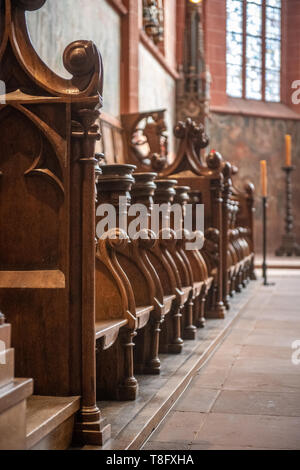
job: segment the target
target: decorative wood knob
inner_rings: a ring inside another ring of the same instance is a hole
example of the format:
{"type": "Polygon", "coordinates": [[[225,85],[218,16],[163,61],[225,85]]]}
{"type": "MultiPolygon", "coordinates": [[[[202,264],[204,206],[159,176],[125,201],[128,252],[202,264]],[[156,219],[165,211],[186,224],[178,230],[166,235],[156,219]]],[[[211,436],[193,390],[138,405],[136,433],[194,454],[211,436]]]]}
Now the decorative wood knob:
{"type": "Polygon", "coordinates": [[[174,202],[178,203],[183,206],[183,205],[187,204],[190,200],[189,191],[192,189],[188,186],[175,186],[176,196],[175,194],[174,202]]]}
{"type": "Polygon", "coordinates": [[[38,9],[42,7],[46,2],[46,0],[17,0],[17,5],[24,10],[33,11],[38,9]]]}
{"type": "Polygon", "coordinates": [[[174,188],[177,183],[177,180],[169,179],[160,179],[155,181],[157,188],[155,191],[154,198],[155,203],[171,203],[174,199],[176,192],[174,188]]]}
{"type": "Polygon", "coordinates": [[[132,187],[131,194],[133,204],[140,203],[144,204],[148,207],[152,205],[153,201],[153,197],[156,189],[155,178],[157,177],[157,173],[151,172],[144,172],[142,173],[134,173],[135,182],[132,187]]]}

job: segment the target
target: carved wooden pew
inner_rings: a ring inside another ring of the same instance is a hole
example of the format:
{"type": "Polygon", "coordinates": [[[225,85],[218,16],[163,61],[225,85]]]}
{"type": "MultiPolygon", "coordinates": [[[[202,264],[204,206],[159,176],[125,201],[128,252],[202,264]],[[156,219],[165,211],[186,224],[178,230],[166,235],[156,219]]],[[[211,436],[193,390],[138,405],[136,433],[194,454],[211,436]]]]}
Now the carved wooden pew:
{"type": "MultiPolygon", "coordinates": [[[[175,187],[178,181],[170,179],[165,180],[160,179],[155,181],[157,188],[154,197],[154,203],[161,205],[165,205],[166,209],[162,211],[160,222],[160,235],[159,240],[162,251],[169,263],[175,277],[178,297],[179,311],[173,318],[177,321],[180,319],[181,326],[180,331],[180,337],[184,339],[195,339],[196,332],[196,328],[193,324],[193,285],[189,270],[188,263],[183,259],[177,246],[176,234],[173,230],[174,226],[174,213],[171,219],[171,206],[176,194],[175,187]]],[[[170,339],[172,336],[171,329],[171,325],[164,324],[163,327],[163,336],[165,335],[170,339]]],[[[171,323],[174,325],[174,321],[171,323]]]]}
{"type": "MultiPolygon", "coordinates": [[[[121,274],[128,301],[128,308],[131,315],[136,321],[135,329],[133,334],[138,333],[135,339],[136,347],[134,351],[135,372],[152,373],[160,373],[160,362],[158,357],[159,331],[159,325],[164,315],[169,311],[174,295],[159,299],[157,297],[158,288],[153,267],[149,261],[145,252],[147,248],[154,247],[156,242],[154,238],[149,238],[147,232],[147,239],[126,239],[126,243],[115,244],[112,254],[105,265],[114,264],[121,274]]],[[[134,180],[132,176],[133,165],[119,165],[115,164],[102,166],[103,175],[99,177],[98,188],[98,198],[101,203],[110,203],[115,207],[118,214],[118,220],[116,220],[117,229],[119,229],[120,214],[127,219],[127,210],[130,203],[130,190],[134,180]],[[119,197],[123,197],[123,207],[119,206],[119,197]]],[[[149,175],[147,192],[153,193],[153,174],[149,175]]],[[[103,311],[100,292],[99,298],[99,309],[103,311]]],[[[105,382],[102,376],[98,378],[100,386],[105,382]]],[[[102,282],[99,280],[98,289],[100,291],[102,282]]],[[[103,262],[103,258],[99,255],[98,259],[103,262]]],[[[109,296],[113,299],[113,294],[109,292],[109,296]]],[[[136,397],[129,394],[129,399],[136,397]]],[[[113,395],[111,388],[108,394],[113,395]]],[[[139,188],[136,188],[136,197],[139,188]]],[[[126,225],[123,230],[128,230],[126,225]]],[[[103,362],[100,360],[100,367],[103,362]]],[[[117,397],[121,397],[120,393],[117,397]]]]}
{"type": "Polygon", "coordinates": [[[119,225],[120,216],[127,216],[127,210],[129,202],[129,191],[134,181],[132,174],[135,166],[129,165],[115,165],[102,165],[102,174],[98,179],[97,189],[99,206],[97,212],[99,219],[97,226],[98,242],[96,273],[97,312],[98,318],[104,320],[112,318],[126,319],[128,324],[123,335],[118,338],[118,329],[115,329],[114,344],[107,352],[104,344],[103,351],[99,350],[97,364],[97,391],[99,399],[112,398],[125,400],[135,399],[138,391],[137,382],[133,375],[133,338],[136,334],[136,330],[143,327],[148,321],[153,306],[150,301],[151,289],[147,287],[147,280],[144,272],[140,270],[140,266],[136,266],[133,256],[131,242],[127,235],[127,226],[122,230],[119,225]],[[104,218],[104,212],[100,211],[104,204],[109,204],[115,209],[117,217],[114,221],[114,226],[102,231],[99,236],[99,227],[104,218]],[[122,195],[125,200],[124,207],[119,207],[119,199],[122,195]]]}
{"type": "Polygon", "coordinates": [[[242,227],[235,227],[237,212],[236,202],[241,206],[240,201],[232,195],[233,189],[231,178],[231,165],[227,162],[223,162],[221,156],[213,151],[208,158],[207,165],[202,162],[201,150],[208,142],[203,133],[203,128],[197,126],[190,120],[175,127],[175,136],[182,140],[174,163],[167,166],[167,148],[164,120],[164,110],[160,111],[122,116],[126,133],[128,146],[128,159],[144,171],[152,168],[159,171],[162,176],[168,176],[178,178],[178,174],[187,177],[179,184],[189,184],[189,177],[198,175],[198,185],[201,191],[192,186],[191,194],[194,203],[205,203],[205,210],[206,216],[205,223],[207,228],[204,247],[202,251],[209,271],[215,277],[207,304],[209,310],[221,317],[224,315],[224,306],[229,309],[229,295],[238,290],[247,282],[249,267],[249,245],[248,240],[250,232],[251,219],[246,211],[242,227]],[[208,182],[211,171],[215,172],[214,181],[208,182]],[[212,204],[209,195],[215,191],[215,198],[212,204]],[[217,249],[218,255],[214,254],[217,249]]]}
{"type": "Polygon", "coordinates": [[[254,258],[255,254],[254,239],[254,214],[255,210],[254,203],[254,199],[255,187],[251,182],[247,182],[242,190],[235,183],[235,177],[238,173],[238,168],[233,165],[232,168],[232,174],[233,186],[232,191],[233,197],[239,204],[239,210],[237,214],[237,225],[241,233],[242,238],[246,241],[248,253],[247,271],[246,276],[248,280],[255,280],[256,278],[254,267],[254,258]]]}
{"type": "MultiPolygon", "coordinates": [[[[184,307],[192,289],[191,285],[182,287],[179,273],[173,256],[178,256],[175,251],[172,256],[168,250],[169,240],[159,240],[158,244],[149,236],[149,226],[143,228],[147,232],[147,239],[129,239],[125,237],[121,243],[109,239],[110,233],[115,230],[120,231],[120,216],[127,218],[127,209],[130,199],[129,192],[133,182],[132,173],[133,165],[102,165],[102,174],[98,178],[98,205],[97,213],[100,217],[96,232],[100,238],[97,247],[110,246],[110,250],[97,250],[96,286],[98,301],[96,318],[98,327],[98,319],[104,320],[112,316],[120,319],[125,317],[127,308],[131,317],[137,320],[131,327],[131,339],[125,347],[131,349],[126,355],[120,346],[120,341],[116,340],[118,330],[114,337],[115,345],[104,352],[105,347],[99,351],[97,365],[97,389],[99,398],[135,399],[137,385],[132,373],[133,369],[132,338],[136,333],[134,353],[136,372],[159,373],[160,363],[157,349],[179,353],[183,344],[181,337],[180,312],[184,307]],[[103,216],[105,211],[110,209],[106,204],[111,204],[116,210],[118,217],[113,222],[113,227],[105,231],[106,221],[103,216]],[[172,318],[169,325],[164,328],[160,339],[160,325],[172,307],[172,318]],[[116,307],[114,299],[118,290],[124,293],[123,306],[121,301],[116,307]],[[108,288],[108,277],[115,285],[108,288]],[[168,281],[162,288],[160,279],[164,281],[168,281]],[[117,369],[110,368],[113,363],[118,365],[117,369]],[[123,206],[119,205],[121,195],[123,206]],[[97,233],[101,225],[101,234],[97,233]],[[130,361],[125,365],[124,360],[130,361]],[[128,370],[131,374],[126,376],[128,370]],[[103,306],[103,296],[105,301],[103,306]]],[[[135,202],[146,202],[150,214],[153,193],[156,186],[153,182],[155,174],[147,174],[137,175],[138,182],[134,188],[135,202]]],[[[168,180],[164,182],[158,182],[158,186],[163,185],[155,193],[154,197],[159,196],[159,201],[172,198],[175,192],[172,186],[177,182],[168,180]]]]}
{"type": "MultiPolygon", "coordinates": [[[[219,232],[216,228],[210,227],[205,230],[203,248],[198,252],[205,264],[205,268],[203,268],[206,288],[205,291],[205,296],[202,300],[204,309],[205,306],[205,313],[211,309],[214,304],[215,306],[217,295],[217,284],[219,260],[219,238],[220,240],[219,232]]],[[[193,207],[193,223],[196,224],[197,214],[196,213],[196,208],[197,204],[203,204],[203,198],[202,191],[198,190],[189,190],[189,200],[193,207]]],[[[203,320],[205,323],[204,314],[204,310],[202,313],[203,320]]],[[[195,225],[193,230],[197,230],[195,225]]]]}
{"type": "Polygon", "coordinates": [[[208,142],[202,127],[198,127],[188,118],[185,123],[179,123],[176,127],[174,131],[175,136],[180,140],[179,147],[175,161],[171,165],[167,166],[161,171],[161,175],[177,179],[180,184],[189,186],[194,194],[194,203],[195,201],[195,191],[198,192],[199,199],[198,202],[204,204],[205,210],[205,239],[206,239],[202,253],[208,267],[209,275],[213,277],[212,286],[210,292],[206,316],[214,318],[223,318],[225,313],[225,308],[223,303],[222,286],[223,282],[222,259],[222,191],[223,187],[222,164],[222,158],[218,153],[214,152],[208,155],[206,167],[201,159],[200,155],[197,151],[206,146],[208,142]],[[213,246],[212,253],[209,245],[213,246]],[[215,252],[217,248],[217,259],[215,252]]]}
{"type": "MultiPolygon", "coordinates": [[[[195,239],[195,236],[199,236],[201,234],[189,233],[187,235],[185,229],[182,234],[182,239],[178,240],[178,243],[182,256],[187,258],[187,263],[193,287],[193,306],[194,308],[192,324],[198,327],[204,327],[205,323],[205,306],[207,295],[212,283],[213,278],[208,276],[208,272],[206,263],[199,249],[187,249],[185,244],[195,239]]],[[[182,208],[182,215],[184,218],[186,204],[192,202],[189,193],[191,189],[187,186],[175,186],[176,194],[174,201],[180,204],[182,208]]]]}
{"type": "Polygon", "coordinates": [[[224,182],[223,197],[223,264],[224,268],[223,277],[223,300],[226,308],[229,308],[229,296],[233,296],[236,291],[240,292],[241,287],[240,282],[240,273],[242,269],[242,258],[240,252],[240,248],[236,243],[236,237],[237,233],[235,229],[235,221],[236,207],[232,198],[231,166],[229,162],[225,162],[223,169],[224,182]]]}
{"type": "MultiPolygon", "coordinates": [[[[159,336],[159,352],[180,353],[182,349],[183,345],[181,326],[181,312],[187,299],[187,293],[180,290],[180,282],[176,267],[174,273],[174,261],[168,249],[175,240],[163,239],[160,232],[161,226],[161,219],[158,224],[157,231],[154,235],[158,243],[146,244],[142,241],[144,252],[151,267],[156,285],[158,300],[163,309],[163,314],[160,321],[162,332],[159,336]],[[168,313],[167,318],[164,317],[168,313]]],[[[132,195],[134,203],[144,203],[148,209],[149,219],[152,214],[153,200],[157,203],[157,197],[161,190],[161,183],[155,181],[155,189],[151,191],[151,198],[145,189],[145,181],[154,173],[135,173],[136,183],[133,187],[132,195]],[[156,186],[160,186],[159,190],[156,186]]],[[[174,191],[171,187],[176,181],[171,182],[167,181],[167,185],[163,188],[164,197],[170,198],[170,190],[172,198],[174,191]]],[[[168,217],[169,205],[165,216],[168,217]]]]}
{"type": "MultiPolygon", "coordinates": [[[[63,433],[65,446],[69,445],[72,436],[74,415],[79,407],[79,397],[81,397],[80,409],[76,416],[75,437],[79,443],[102,444],[109,436],[110,430],[96,405],[95,368],[95,292],[94,287],[95,265],[95,141],[100,138],[95,122],[98,117],[102,91],[102,61],[97,48],[89,41],[78,41],[69,45],[64,52],[64,64],[71,76],[70,80],[62,79],[46,67],[32,47],[27,30],[25,11],[39,9],[45,0],[7,0],[1,3],[0,79],[6,84],[5,100],[0,103],[1,144],[0,167],[0,303],[12,328],[12,341],[16,354],[16,375],[34,378],[35,394],[56,398],[65,397],[70,411],[66,429],[63,433]]],[[[31,445],[37,444],[33,437],[31,432],[31,445]]]]}
{"type": "Polygon", "coordinates": [[[148,217],[147,238],[139,238],[133,243],[138,244],[139,250],[139,254],[142,258],[150,274],[155,287],[154,310],[149,323],[145,327],[143,335],[139,335],[135,340],[135,349],[136,355],[139,359],[139,364],[143,364],[143,368],[139,367],[140,372],[155,374],[160,372],[159,348],[163,349],[161,335],[161,326],[171,309],[176,308],[176,290],[171,268],[161,251],[156,234],[150,230],[151,226],[151,216],[153,204],[153,198],[156,188],[155,180],[157,173],[134,173],[135,182],[131,190],[132,204],[143,204],[147,209],[148,217]],[[141,362],[141,358],[147,358],[146,352],[149,347],[151,352],[151,361],[143,359],[141,362]]]}
{"type": "MultiPolygon", "coordinates": [[[[161,247],[154,247],[148,257],[152,256],[151,264],[155,265],[155,259],[158,260],[158,264],[155,268],[156,272],[159,273],[160,278],[164,280],[163,284],[168,286],[164,291],[165,300],[169,299],[167,304],[169,309],[171,302],[170,297],[175,295],[175,299],[171,311],[173,320],[171,323],[174,328],[168,336],[160,335],[160,345],[159,347],[161,352],[173,352],[178,353],[182,351],[183,341],[181,337],[180,320],[181,311],[186,301],[186,295],[182,296],[182,292],[178,288],[178,283],[170,265],[165,256],[162,257],[163,243],[161,247]]],[[[103,142],[98,148],[99,152],[103,151],[105,154],[104,162],[109,164],[119,162],[128,161],[126,135],[122,127],[112,118],[104,115],[101,119],[101,124],[102,132],[104,137],[103,142]],[[117,148],[117,153],[114,152],[117,148]]],[[[139,337],[135,340],[138,350],[139,337]]],[[[136,198],[134,202],[139,202],[136,198]]]]}
{"type": "Polygon", "coordinates": [[[205,203],[205,213],[206,239],[202,253],[207,265],[209,277],[213,278],[207,304],[210,316],[223,318],[225,310],[223,302],[222,239],[222,191],[223,187],[222,158],[219,154],[214,153],[208,157],[207,166],[201,161],[200,150],[208,144],[208,140],[205,135],[202,126],[198,127],[189,119],[184,123],[180,123],[175,127],[174,134],[180,141],[176,159],[171,165],[167,165],[167,146],[163,116],[165,111],[161,110],[156,112],[140,113],[122,116],[122,121],[124,125],[128,147],[127,159],[137,165],[140,170],[145,171],[153,169],[160,172],[160,177],[177,178],[180,185],[187,185],[191,187],[191,193],[194,203],[205,203]]]}
{"type": "MultiPolygon", "coordinates": [[[[233,167],[226,161],[223,170],[224,180],[223,203],[223,215],[224,227],[227,227],[227,231],[224,231],[224,251],[227,245],[228,265],[227,263],[228,275],[227,279],[228,281],[227,286],[224,285],[224,296],[225,302],[228,302],[228,294],[233,295],[234,292],[240,292],[250,279],[250,273],[254,255],[251,251],[250,240],[247,240],[247,236],[250,230],[249,225],[249,215],[245,208],[248,209],[245,203],[247,196],[233,187],[232,181],[233,167]],[[240,226],[239,217],[244,212],[244,226],[240,226]],[[244,202],[243,210],[241,207],[242,202],[244,202]]],[[[253,207],[253,198],[252,200],[252,209],[253,207]]]]}

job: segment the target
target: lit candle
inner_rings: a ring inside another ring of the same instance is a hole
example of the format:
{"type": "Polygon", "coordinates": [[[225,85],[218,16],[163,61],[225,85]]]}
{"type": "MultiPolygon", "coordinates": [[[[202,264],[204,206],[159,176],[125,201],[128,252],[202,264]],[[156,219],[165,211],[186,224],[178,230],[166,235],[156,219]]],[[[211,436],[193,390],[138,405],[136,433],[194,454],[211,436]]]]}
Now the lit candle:
{"type": "Polygon", "coordinates": [[[260,162],[261,166],[261,185],[262,195],[263,197],[267,197],[267,165],[265,160],[263,160],[260,162]]]}
{"type": "Polygon", "coordinates": [[[286,166],[291,166],[292,164],[292,153],[291,155],[292,149],[292,144],[291,135],[285,135],[286,147],[286,166]]]}

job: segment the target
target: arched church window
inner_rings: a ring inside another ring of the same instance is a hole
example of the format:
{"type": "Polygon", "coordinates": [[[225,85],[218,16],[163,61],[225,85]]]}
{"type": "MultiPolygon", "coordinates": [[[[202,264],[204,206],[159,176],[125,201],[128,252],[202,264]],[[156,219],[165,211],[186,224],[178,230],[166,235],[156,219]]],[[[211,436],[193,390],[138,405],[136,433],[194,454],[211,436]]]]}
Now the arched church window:
{"type": "Polygon", "coordinates": [[[232,97],[261,100],[269,102],[280,102],[281,98],[281,10],[282,0],[227,0],[227,53],[226,57],[227,69],[227,94],[232,97]]]}

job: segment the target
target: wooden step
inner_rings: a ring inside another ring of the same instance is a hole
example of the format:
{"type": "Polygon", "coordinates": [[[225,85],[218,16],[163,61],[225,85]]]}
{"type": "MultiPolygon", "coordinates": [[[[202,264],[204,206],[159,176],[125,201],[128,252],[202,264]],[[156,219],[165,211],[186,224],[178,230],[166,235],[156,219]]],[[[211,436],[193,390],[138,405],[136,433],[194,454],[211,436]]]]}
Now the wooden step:
{"type": "Polygon", "coordinates": [[[4,325],[0,325],[0,341],[3,341],[4,344],[4,348],[0,344],[0,351],[4,349],[8,349],[11,347],[11,325],[9,324],[2,324],[4,325]]]}
{"type": "Polygon", "coordinates": [[[0,450],[21,450],[26,448],[26,400],[32,393],[33,387],[33,383],[32,379],[15,379],[10,383],[0,389],[0,450]]]}
{"type": "Polygon", "coordinates": [[[7,350],[2,352],[0,349],[0,388],[5,386],[12,382],[14,378],[14,351],[13,349],[9,349],[7,350]]]}
{"type": "Polygon", "coordinates": [[[26,445],[27,449],[36,450],[61,450],[66,449],[70,446],[72,439],[74,424],[75,413],[79,410],[80,404],[80,397],[76,396],[68,397],[40,396],[34,395],[27,400],[26,429],[26,445]]]}

